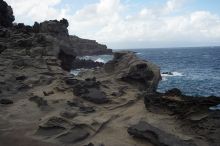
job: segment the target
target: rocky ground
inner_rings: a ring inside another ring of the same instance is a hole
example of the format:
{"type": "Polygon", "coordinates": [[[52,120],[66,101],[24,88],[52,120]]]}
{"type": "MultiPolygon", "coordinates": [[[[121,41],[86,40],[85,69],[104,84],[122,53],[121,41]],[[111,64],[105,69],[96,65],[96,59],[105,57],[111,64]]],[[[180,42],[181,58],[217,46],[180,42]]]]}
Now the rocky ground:
{"type": "Polygon", "coordinates": [[[12,10],[4,1],[0,0],[0,94],[0,146],[66,146],[70,145],[79,146],[189,146],[220,146],[220,111],[210,111],[209,108],[220,103],[220,98],[214,97],[191,97],[183,95],[178,89],[173,89],[163,94],[156,92],[157,86],[161,78],[160,73],[160,68],[156,65],[150,62],[138,59],[133,52],[120,52],[114,53],[114,59],[106,64],[102,64],[89,61],[76,59],[76,56],[106,54],[113,53],[105,45],[101,45],[94,41],[79,38],[68,34],[68,21],[64,19],[59,21],[48,21],[40,23],[36,23],[32,26],[27,26],[23,24],[13,24],[14,18],[12,10]],[[82,68],[80,67],[93,68],[76,76],[70,75],[68,71],[72,68],[82,68]]]}

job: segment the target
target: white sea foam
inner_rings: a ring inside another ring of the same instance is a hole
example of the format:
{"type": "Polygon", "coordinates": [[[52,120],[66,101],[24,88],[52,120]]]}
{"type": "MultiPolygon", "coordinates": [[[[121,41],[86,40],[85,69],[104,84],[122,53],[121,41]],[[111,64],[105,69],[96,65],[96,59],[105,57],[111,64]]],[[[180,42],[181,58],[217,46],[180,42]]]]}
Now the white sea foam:
{"type": "Polygon", "coordinates": [[[100,58],[99,58],[95,60],[95,62],[106,63],[106,61],[104,59],[100,58]]]}
{"type": "Polygon", "coordinates": [[[220,104],[216,106],[215,106],[208,108],[211,110],[220,110],[220,104]]]}
{"type": "Polygon", "coordinates": [[[170,77],[183,76],[183,74],[179,72],[170,72],[170,74],[166,73],[162,73],[161,76],[164,77],[170,77]]]}
{"type": "Polygon", "coordinates": [[[76,70],[71,70],[70,74],[77,76],[81,71],[81,69],[74,69],[76,70]]]}

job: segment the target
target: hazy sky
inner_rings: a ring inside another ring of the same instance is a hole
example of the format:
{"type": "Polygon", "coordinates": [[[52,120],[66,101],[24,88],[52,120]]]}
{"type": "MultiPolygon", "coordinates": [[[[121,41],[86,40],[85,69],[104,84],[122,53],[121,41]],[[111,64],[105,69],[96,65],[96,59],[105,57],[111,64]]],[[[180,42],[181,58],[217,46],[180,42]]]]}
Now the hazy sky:
{"type": "Polygon", "coordinates": [[[220,0],[40,0],[5,0],[13,7],[16,20],[16,22],[23,22],[27,24],[33,25],[34,21],[40,21],[55,19],[67,18],[70,24],[69,29],[70,34],[85,38],[94,39],[101,43],[107,44],[109,48],[140,48],[163,47],[195,46],[211,46],[220,45],[220,0]]]}

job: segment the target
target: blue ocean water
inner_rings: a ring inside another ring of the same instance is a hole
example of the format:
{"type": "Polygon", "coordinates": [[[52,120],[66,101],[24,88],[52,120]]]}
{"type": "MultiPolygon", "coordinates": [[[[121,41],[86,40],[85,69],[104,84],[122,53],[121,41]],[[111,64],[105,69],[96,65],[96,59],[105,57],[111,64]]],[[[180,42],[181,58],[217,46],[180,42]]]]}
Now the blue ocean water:
{"type": "Polygon", "coordinates": [[[179,88],[184,94],[188,95],[192,95],[211,96],[211,95],[220,96],[220,47],[206,47],[201,48],[186,48],[150,49],[133,49],[130,51],[135,51],[140,58],[151,61],[160,66],[161,72],[172,72],[173,75],[162,75],[163,80],[159,83],[158,91],[163,92],[172,88],[179,88]]]}

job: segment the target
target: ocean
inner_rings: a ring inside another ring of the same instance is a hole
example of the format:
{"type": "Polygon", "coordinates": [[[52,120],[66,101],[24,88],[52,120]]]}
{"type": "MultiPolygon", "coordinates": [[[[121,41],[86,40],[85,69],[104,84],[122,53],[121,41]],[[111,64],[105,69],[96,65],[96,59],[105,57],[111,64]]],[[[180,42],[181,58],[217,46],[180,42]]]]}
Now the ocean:
{"type": "Polygon", "coordinates": [[[131,49],[131,51],[135,51],[140,58],[151,61],[156,64],[160,66],[161,70],[161,73],[166,72],[171,72],[173,75],[162,74],[162,80],[159,85],[158,90],[160,92],[164,92],[172,88],[179,88],[183,93],[187,95],[200,96],[210,96],[212,95],[220,97],[220,47],[204,47],[200,48],[170,48],[164,49],[166,48],[160,49],[131,49]]]}
{"type": "MultiPolygon", "coordinates": [[[[168,90],[173,88],[177,88],[181,90],[185,95],[200,96],[216,96],[220,97],[220,47],[203,47],[201,48],[171,48],[155,49],[157,48],[151,49],[131,49],[128,51],[133,51],[141,58],[152,62],[160,66],[162,75],[162,80],[158,87],[158,92],[164,92],[168,90]],[[169,72],[169,74],[162,74],[166,72],[169,72]]],[[[96,61],[105,63],[113,58],[109,55],[101,55],[99,56],[86,56],[82,59],[90,59],[96,61]]],[[[76,75],[81,71],[79,70],[73,70],[72,73],[76,75]]]]}

